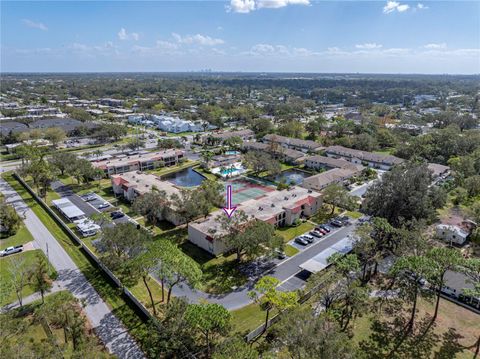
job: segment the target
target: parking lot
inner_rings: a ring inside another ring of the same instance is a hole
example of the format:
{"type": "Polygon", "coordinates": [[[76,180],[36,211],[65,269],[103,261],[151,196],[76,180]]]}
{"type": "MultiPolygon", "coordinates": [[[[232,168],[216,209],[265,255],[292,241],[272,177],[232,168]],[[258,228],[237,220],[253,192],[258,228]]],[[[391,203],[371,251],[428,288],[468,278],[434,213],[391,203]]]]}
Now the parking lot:
{"type": "MultiPolygon", "coordinates": [[[[66,197],[75,205],[84,212],[87,217],[90,217],[95,214],[102,212],[111,211],[113,207],[112,205],[97,194],[93,193],[89,195],[96,197],[92,200],[88,201],[84,200],[87,195],[81,196],[75,194],[69,186],[65,185],[59,181],[54,181],[51,185],[52,189],[56,191],[61,197],[66,197]],[[108,203],[108,206],[103,208],[99,208],[104,203],[108,203]]],[[[122,217],[112,221],[116,224],[129,222],[130,218],[126,215],[122,217]]]]}
{"type": "Polygon", "coordinates": [[[294,241],[296,238],[301,237],[305,235],[309,235],[310,231],[302,234],[294,238],[290,241],[287,243],[300,251],[303,251],[307,249],[314,244],[320,242],[324,240],[342,228],[340,227],[336,227],[332,225],[328,224],[329,228],[331,229],[329,233],[326,234],[321,237],[317,237],[313,236],[313,242],[306,245],[303,245],[294,241]]]}

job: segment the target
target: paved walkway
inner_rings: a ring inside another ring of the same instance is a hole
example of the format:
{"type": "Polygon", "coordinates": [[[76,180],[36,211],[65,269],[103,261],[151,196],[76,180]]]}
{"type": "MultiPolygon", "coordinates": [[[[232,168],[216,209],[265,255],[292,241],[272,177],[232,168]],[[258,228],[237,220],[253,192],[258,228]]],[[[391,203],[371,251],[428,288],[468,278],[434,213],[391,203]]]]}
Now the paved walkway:
{"type": "Polygon", "coordinates": [[[5,196],[7,202],[12,204],[18,212],[25,217],[24,223],[34,238],[34,246],[47,254],[47,243],[48,245],[48,259],[58,272],[58,277],[57,281],[59,288],[68,290],[85,305],[84,310],[96,333],[111,353],[120,358],[144,358],[145,356],[129,333],[88,281],[66,252],[40,220],[21,198],[18,194],[4,179],[0,178],[0,190],[5,196]]]}

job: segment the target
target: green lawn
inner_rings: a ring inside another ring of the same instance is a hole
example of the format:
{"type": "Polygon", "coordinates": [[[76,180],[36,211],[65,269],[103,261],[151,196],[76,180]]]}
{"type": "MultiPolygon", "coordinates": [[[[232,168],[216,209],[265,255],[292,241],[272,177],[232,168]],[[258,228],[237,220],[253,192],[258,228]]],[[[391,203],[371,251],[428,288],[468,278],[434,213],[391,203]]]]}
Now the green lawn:
{"type": "Polygon", "coordinates": [[[158,168],[154,170],[147,172],[154,174],[158,176],[161,176],[180,171],[181,170],[198,164],[198,161],[195,161],[187,160],[184,162],[174,166],[158,168]]]}
{"type": "Polygon", "coordinates": [[[290,257],[298,253],[299,251],[298,249],[290,245],[286,245],[284,249],[284,253],[288,256],[290,257]]]}
{"type": "MultiPolygon", "coordinates": [[[[6,283],[11,282],[13,278],[13,275],[11,271],[12,267],[12,263],[16,262],[21,264],[21,268],[33,268],[33,267],[39,256],[44,257],[42,250],[31,250],[5,257],[0,258],[0,283],[6,283]]],[[[5,287],[6,292],[0,298],[0,307],[18,300],[17,299],[14,288],[5,287]]],[[[23,298],[33,293],[34,291],[31,286],[27,285],[23,288],[22,292],[23,298]]],[[[55,269],[50,264],[50,276],[54,277],[56,276],[55,269]]],[[[27,282],[27,277],[24,281],[27,282]]]]}
{"type": "Polygon", "coordinates": [[[31,234],[28,230],[25,225],[22,224],[21,226],[15,235],[8,237],[4,238],[0,238],[0,250],[10,246],[14,246],[27,243],[33,241],[33,238],[31,234]]]}
{"type": "Polygon", "coordinates": [[[204,169],[199,166],[197,166],[193,169],[198,172],[200,173],[208,179],[216,182],[217,178],[214,174],[206,172],[204,169]]]}
{"type": "Polygon", "coordinates": [[[77,246],[47,213],[30,195],[20,183],[14,179],[11,173],[4,173],[3,176],[9,183],[21,196],[66,251],[75,263],[100,295],[112,309],[112,311],[123,323],[128,328],[130,333],[139,341],[141,345],[145,345],[145,341],[148,334],[146,324],[139,316],[132,306],[128,304],[118,290],[103,273],[102,271],[91,262],[81,248],[77,246]]]}
{"type": "Polygon", "coordinates": [[[351,218],[356,219],[358,219],[363,216],[363,214],[357,211],[346,211],[345,215],[346,215],[351,218]]]}
{"type": "Polygon", "coordinates": [[[278,234],[283,237],[285,243],[302,234],[313,229],[314,225],[309,222],[305,222],[296,227],[287,227],[277,228],[276,230],[277,234],[278,234]]]}
{"type": "MultiPolygon", "coordinates": [[[[238,332],[236,333],[246,334],[264,323],[266,314],[266,312],[262,310],[258,304],[252,303],[240,309],[231,312],[232,316],[232,332],[238,332]]],[[[270,319],[278,312],[275,310],[270,311],[270,319]]]]}

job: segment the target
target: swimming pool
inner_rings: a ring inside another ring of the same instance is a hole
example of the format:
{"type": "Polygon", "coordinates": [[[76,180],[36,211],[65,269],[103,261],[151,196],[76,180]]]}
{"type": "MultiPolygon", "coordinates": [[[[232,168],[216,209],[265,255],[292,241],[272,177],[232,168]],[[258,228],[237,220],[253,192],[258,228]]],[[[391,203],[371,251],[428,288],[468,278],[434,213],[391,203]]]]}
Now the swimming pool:
{"type": "Polygon", "coordinates": [[[185,187],[192,187],[199,186],[205,179],[205,177],[198,173],[190,167],[180,171],[169,174],[161,178],[164,180],[166,180],[178,186],[185,187]]]}
{"type": "Polygon", "coordinates": [[[241,153],[239,151],[229,150],[230,151],[225,151],[225,155],[237,155],[241,153]]]}
{"type": "Polygon", "coordinates": [[[240,162],[237,162],[233,164],[232,163],[231,167],[215,167],[210,171],[214,174],[218,174],[224,178],[228,178],[232,177],[237,176],[246,172],[246,170],[240,162]]]}

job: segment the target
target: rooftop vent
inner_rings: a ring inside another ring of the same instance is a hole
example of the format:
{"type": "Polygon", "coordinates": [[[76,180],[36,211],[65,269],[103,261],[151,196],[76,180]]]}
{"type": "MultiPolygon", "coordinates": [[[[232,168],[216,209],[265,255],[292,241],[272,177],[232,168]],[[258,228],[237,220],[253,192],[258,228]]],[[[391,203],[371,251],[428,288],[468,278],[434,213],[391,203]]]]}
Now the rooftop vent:
{"type": "Polygon", "coordinates": [[[290,197],[286,196],[285,195],[284,200],[288,200],[289,198],[290,197]]]}
{"type": "Polygon", "coordinates": [[[275,204],[273,203],[272,202],[271,207],[275,207],[275,204]]]}
{"type": "Polygon", "coordinates": [[[309,188],[308,193],[312,193],[312,189],[311,191],[309,188]]]}

